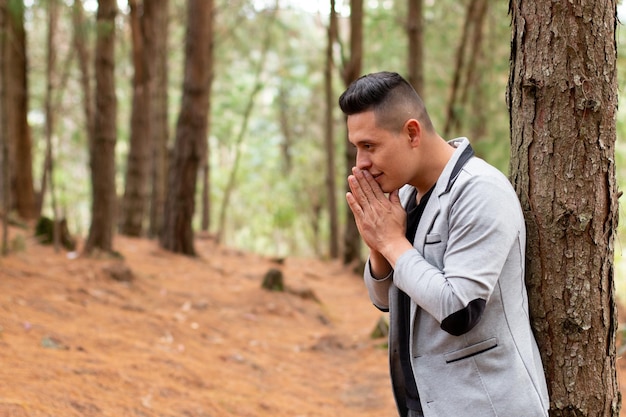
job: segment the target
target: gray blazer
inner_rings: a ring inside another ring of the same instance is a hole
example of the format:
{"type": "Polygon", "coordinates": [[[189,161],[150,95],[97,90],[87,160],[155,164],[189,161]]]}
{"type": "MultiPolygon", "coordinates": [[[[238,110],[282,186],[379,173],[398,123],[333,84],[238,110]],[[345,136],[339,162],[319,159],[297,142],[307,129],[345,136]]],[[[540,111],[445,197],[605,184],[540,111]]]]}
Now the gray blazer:
{"type": "MultiPolygon", "coordinates": [[[[457,149],[442,173],[425,208],[416,233],[414,248],[401,255],[393,272],[382,280],[373,277],[368,263],[363,275],[372,301],[380,310],[390,310],[390,337],[389,344],[392,384],[400,415],[406,416],[404,381],[398,370],[397,346],[397,319],[394,314],[394,304],[399,288],[411,297],[410,343],[411,362],[424,417],[496,416],[501,417],[546,417],[549,406],[548,393],[540,356],[529,322],[528,302],[524,279],[526,237],[524,220],[518,199],[508,179],[498,170],[477,157],[473,157],[467,162],[449,188],[450,176],[457,160],[469,143],[465,137],[450,142],[457,149]]],[[[399,194],[405,207],[413,187],[405,185],[399,194]]]]}

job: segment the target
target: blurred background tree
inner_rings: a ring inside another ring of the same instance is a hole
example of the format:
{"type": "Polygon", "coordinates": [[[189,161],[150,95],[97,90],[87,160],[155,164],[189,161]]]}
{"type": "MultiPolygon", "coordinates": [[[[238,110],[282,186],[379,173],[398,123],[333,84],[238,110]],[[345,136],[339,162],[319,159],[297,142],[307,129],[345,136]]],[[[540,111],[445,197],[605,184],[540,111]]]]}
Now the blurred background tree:
{"type": "MultiPolygon", "coordinates": [[[[296,255],[340,258],[349,263],[363,256],[358,238],[350,237],[350,218],[344,202],[347,145],[343,115],[334,106],[349,77],[380,70],[395,70],[424,84],[421,88],[436,126],[449,137],[470,136],[478,154],[507,173],[510,147],[509,120],[505,97],[509,68],[511,23],[506,2],[465,1],[370,0],[362,2],[362,31],[357,30],[356,17],[349,12],[359,1],[335,0],[336,24],[329,39],[331,1],[214,0],[213,30],[210,104],[207,108],[206,153],[200,158],[191,226],[194,233],[218,237],[223,244],[274,256],[296,255]],[[357,59],[362,60],[356,71],[348,71],[357,59]]],[[[41,215],[66,218],[70,232],[85,240],[92,220],[92,200],[102,194],[92,194],[89,151],[96,136],[113,127],[115,136],[114,169],[113,233],[120,233],[157,238],[163,229],[167,173],[172,166],[177,121],[183,106],[184,52],[188,2],[183,0],[156,1],[142,0],[116,0],[114,64],[116,116],[100,128],[95,128],[97,93],[95,87],[96,24],[97,0],[56,1],[48,0],[3,0],[2,5],[2,31],[6,34],[3,63],[5,84],[3,142],[9,148],[10,188],[10,212],[26,220],[37,216],[28,212],[35,201],[43,201],[41,215]],[[52,43],[55,60],[54,82],[48,82],[48,31],[35,30],[49,25],[49,10],[57,10],[52,43]],[[45,184],[54,184],[56,211],[51,196],[45,184]],[[47,155],[53,156],[54,170],[48,171],[47,155]],[[48,173],[52,177],[46,182],[32,180],[48,173]],[[17,157],[18,141],[26,150],[17,157]]],[[[621,181],[626,129],[620,109],[617,119],[617,170],[621,181]]],[[[624,64],[618,62],[618,86],[624,85],[624,64]]],[[[618,25],[618,49],[624,50],[623,25],[618,25]]],[[[622,262],[619,245],[615,259],[622,262]]],[[[93,160],[102,163],[103,154],[93,160]]]]}

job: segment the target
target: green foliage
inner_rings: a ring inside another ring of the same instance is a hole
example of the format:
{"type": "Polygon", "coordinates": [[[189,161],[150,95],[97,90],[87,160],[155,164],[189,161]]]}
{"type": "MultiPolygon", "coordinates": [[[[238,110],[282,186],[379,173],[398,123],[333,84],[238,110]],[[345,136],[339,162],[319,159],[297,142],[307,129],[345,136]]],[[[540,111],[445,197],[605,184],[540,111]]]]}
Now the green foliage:
{"type": "MultiPolygon", "coordinates": [[[[216,219],[238,151],[240,158],[226,219],[223,243],[271,255],[325,255],[328,225],[324,139],[324,81],[323,76],[327,15],[305,11],[294,2],[283,0],[276,18],[272,18],[273,1],[216,0],[215,43],[215,61],[210,121],[211,210],[212,230],[218,227],[216,219]],[[257,97],[242,144],[235,143],[243,122],[243,116],[255,86],[255,75],[266,33],[271,40],[267,63],[261,77],[262,89],[257,97]]],[[[84,235],[90,220],[90,179],[88,147],[82,111],[80,76],[75,58],[71,58],[71,17],[68,3],[64,1],[56,47],[58,72],[69,71],[65,90],[57,92],[57,119],[53,138],[55,163],[54,180],[63,217],[67,218],[71,230],[84,235]]],[[[484,56],[480,62],[478,82],[471,89],[471,95],[482,94],[481,100],[470,98],[469,103],[481,103],[457,109],[462,118],[461,129],[451,136],[467,136],[479,124],[482,137],[470,137],[478,154],[505,172],[508,168],[509,143],[509,118],[505,98],[509,67],[510,20],[506,2],[491,2],[485,26],[484,56]],[[487,114],[486,120],[478,119],[477,114],[487,114]]],[[[435,126],[443,130],[456,55],[466,11],[466,2],[442,0],[425,2],[425,99],[435,126]]],[[[407,61],[406,20],[406,0],[374,0],[365,2],[363,73],[390,69],[406,74],[407,61]]],[[[47,20],[45,2],[36,2],[27,8],[26,19],[29,58],[30,118],[33,135],[35,178],[41,178],[44,151],[46,32],[47,20]]],[[[133,72],[126,10],[120,10],[116,20],[116,81],[118,105],[117,180],[119,195],[122,190],[128,144],[133,72]]],[[[174,142],[175,127],[179,111],[183,74],[186,1],[172,0],[169,46],[169,93],[170,143],[174,142]]],[[[346,145],[344,119],[335,108],[336,195],[341,214],[345,213],[345,171],[343,153],[346,145]]],[[[616,159],[620,189],[625,178],[626,128],[625,105],[620,97],[617,131],[616,159]]],[[[618,25],[618,65],[620,92],[626,79],[624,26],[618,25]]],[[[340,37],[344,49],[348,44],[347,0],[336,2],[340,17],[340,37]]],[[[88,24],[82,29],[92,42],[95,38],[95,10],[87,9],[88,24]]],[[[341,64],[337,47],[334,86],[336,98],[344,90],[339,75],[341,64]]],[[[48,197],[43,214],[52,216],[48,197]]],[[[621,256],[621,238],[617,241],[616,256],[621,256]]],[[[620,222],[619,235],[623,237],[625,224],[620,222]]]]}

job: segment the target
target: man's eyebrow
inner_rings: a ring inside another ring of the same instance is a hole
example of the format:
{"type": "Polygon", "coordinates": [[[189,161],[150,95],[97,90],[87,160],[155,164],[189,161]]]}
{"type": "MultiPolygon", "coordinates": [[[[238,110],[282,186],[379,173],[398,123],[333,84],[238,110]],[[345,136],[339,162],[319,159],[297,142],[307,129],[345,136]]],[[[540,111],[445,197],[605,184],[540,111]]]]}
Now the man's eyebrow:
{"type": "Polygon", "coordinates": [[[375,142],[373,139],[367,138],[362,138],[364,139],[360,139],[354,142],[350,142],[355,146],[356,146],[364,144],[375,144],[375,142]]]}

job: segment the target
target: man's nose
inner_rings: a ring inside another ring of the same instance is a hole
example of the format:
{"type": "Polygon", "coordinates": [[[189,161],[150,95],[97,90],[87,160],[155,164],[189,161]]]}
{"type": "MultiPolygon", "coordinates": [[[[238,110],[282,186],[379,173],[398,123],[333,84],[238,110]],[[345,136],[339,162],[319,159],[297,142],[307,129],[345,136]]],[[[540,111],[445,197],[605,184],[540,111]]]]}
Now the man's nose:
{"type": "Polygon", "coordinates": [[[361,170],[368,170],[371,166],[371,161],[366,155],[361,152],[357,151],[356,160],[356,167],[361,170]]]}

